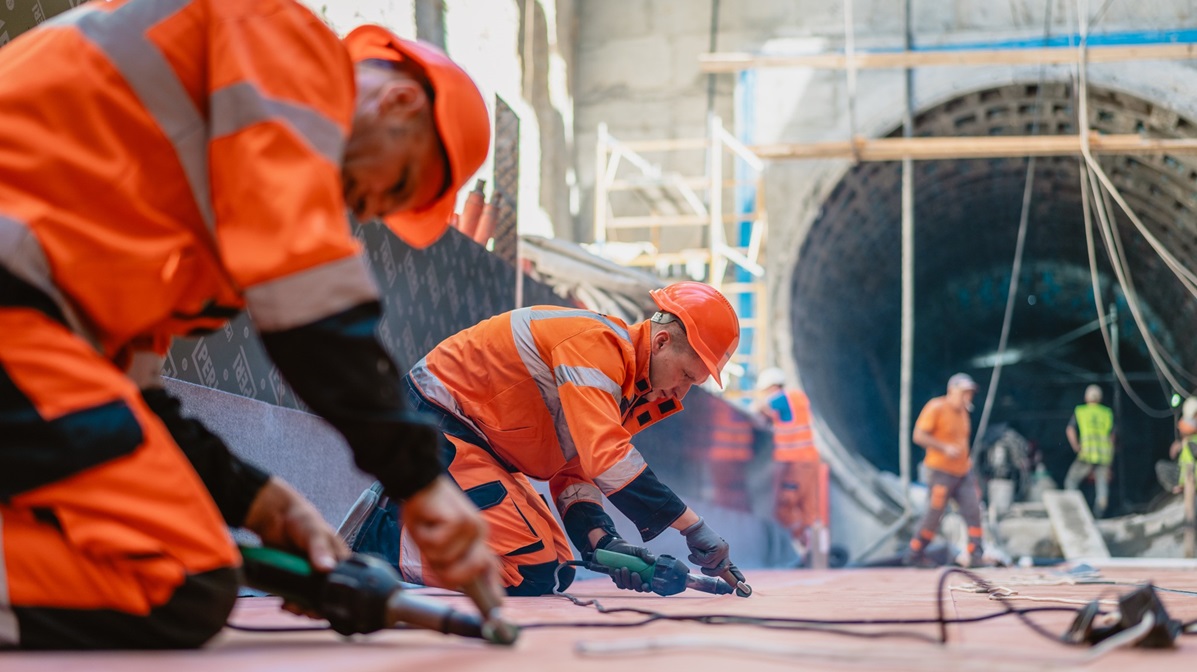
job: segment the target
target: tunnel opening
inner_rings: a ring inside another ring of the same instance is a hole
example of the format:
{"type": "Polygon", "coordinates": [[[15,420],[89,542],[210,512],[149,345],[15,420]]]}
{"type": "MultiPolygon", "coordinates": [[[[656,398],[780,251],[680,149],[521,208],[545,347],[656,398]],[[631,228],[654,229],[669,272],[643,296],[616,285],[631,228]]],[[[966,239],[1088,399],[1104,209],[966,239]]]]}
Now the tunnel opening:
{"type": "MultiPolygon", "coordinates": [[[[1064,430],[1090,382],[1103,387],[1105,404],[1115,409],[1119,444],[1107,516],[1144,510],[1163,493],[1154,469],[1175,438],[1175,412],[1168,413],[1174,391],[1159,377],[1099,235],[1094,233],[1101,303],[1115,311],[1116,353],[1132,391],[1162,417],[1152,417],[1120,389],[1100,330],[1086,244],[1078,157],[1040,157],[1036,162],[1026,243],[1005,361],[989,427],[1008,426],[1028,439],[1058,484],[1074,457],[1064,430]]],[[[834,188],[803,242],[791,278],[793,357],[813,406],[843,445],[884,471],[897,472],[901,310],[901,165],[894,163],[858,163],[834,188]]],[[[911,422],[928,399],[943,394],[947,378],[956,371],[968,371],[979,383],[972,423],[976,430],[997,350],[1010,280],[1028,159],[1022,158],[915,162],[915,335],[911,422]]],[[[920,136],[1019,135],[1076,133],[1075,93],[1070,83],[1018,84],[975,91],[918,113],[914,133],[920,136]]],[[[1149,230],[1189,269],[1194,269],[1197,160],[1185,156],[1101,156],[1100,163],[1149,230]]],[[[1180,382],[1192,389],[1197,346],[1190,336],[1197,327],[1193,298],[1120,210],[1115,220],[1138,302],[1150,331],[1179,370],[1180,382]]],[[[1140,133],[1154,137],[1193,137],[1195,124],[1170,110],[1119,91],[1090,87],[1089,116],[1093,130],[1104,133],[1140,133]]],[[[924,453],[913,446],[912,468],[924,453]]]]}

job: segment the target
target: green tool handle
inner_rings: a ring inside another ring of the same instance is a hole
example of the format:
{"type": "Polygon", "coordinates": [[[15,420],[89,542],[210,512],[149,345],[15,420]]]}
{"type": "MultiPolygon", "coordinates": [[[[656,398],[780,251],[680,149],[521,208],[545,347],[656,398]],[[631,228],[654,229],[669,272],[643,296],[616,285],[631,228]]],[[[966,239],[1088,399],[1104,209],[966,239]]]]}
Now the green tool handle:
{"type": "Polygon", "coordinates": [[[631,572],[640,575],[641,579],[647,582],[652,582],[655,565],[650,564],[638,557],[614,552],[598,548],[594,553],[594,562],[611,569],[627,569],[631,572]]]}
{"type": "Polygon", "coordinates": [[[263,547],[239,546],[243,561],[242,568],[247,586],[283,597],[286,601],[294,603],[308,609],[315,607],[324,577],[315,573],[306,559],[292,553],[273,548],[263,547]]]}

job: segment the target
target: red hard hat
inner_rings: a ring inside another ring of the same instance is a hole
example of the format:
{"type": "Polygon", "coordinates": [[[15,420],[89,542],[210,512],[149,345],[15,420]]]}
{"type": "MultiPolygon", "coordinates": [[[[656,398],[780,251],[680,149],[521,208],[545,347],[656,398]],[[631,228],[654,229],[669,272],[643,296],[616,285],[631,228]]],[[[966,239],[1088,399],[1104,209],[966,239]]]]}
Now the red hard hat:
{"type": "Polygon", "coordinates": [[[739,343],[740,328],[738,319],[730,303],[719,291],[709,285],[700,282],[684,281],[649,292],[652,298],[661,311],[676,316],[684,325],[688,342],[702,360],[709,372],[722,388],[721,371],[734,353],[739,343]]]}
{"type": "Polygon", "coordinates": [[[363,25],[350,32],[343,41],[354,63],[374,59],[396,62],[410,61],[421,67],[434,90],[433,119],[448,160],[450,184],[435,202],[419,210],[393,213],[382,220],[397,235],[413,247],[422,248],[434,243],[445,231],[454,212],[457,193],[483,163],[489,151],[490,139],[490,120],[484,100],[476,85],[462,69],[442,52],[429,44],[402,39],[379,25],[363,25]]]}

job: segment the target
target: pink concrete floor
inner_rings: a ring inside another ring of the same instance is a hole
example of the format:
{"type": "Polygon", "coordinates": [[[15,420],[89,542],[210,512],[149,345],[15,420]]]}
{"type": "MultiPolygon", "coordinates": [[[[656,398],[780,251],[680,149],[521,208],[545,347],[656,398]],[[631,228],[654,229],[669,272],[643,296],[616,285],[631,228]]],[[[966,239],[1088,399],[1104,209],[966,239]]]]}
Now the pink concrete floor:
{"type": "MultiPolygon", "coordinates": [[[[487,670],[626,670],[670,672],[741,672],[745,670],[841,669],[986,670],[1066,669],[1082,665],[1091,670],[1192,670],[1197,661],[1197,636],[1182,636],[1175,650],[1123,649],[1086,662],[1091,649],[1065,646],[1037,635],[1013,616],[980,623],[949,626],[947,646],[901,638],[865,639],[825,633],[772,630],[749,626],[662,622],[635,628],[526,628],[515,647],[505,648],[431,632],[393,631],[347,640],[327,631],[278,634],[248,633],[227,629],[204,650],[185,652],[43,653],[0,653],[1,672],[93,671],[162,672],[276,670],[294,672],[345,670],[356,672],[487,670]]],[[[761,571],[748,574],[756,594],[750,599],[689,593],[666,598],[622,592],[604,578],[580,582],[570,591],[580,597],[598,597],[606,607],[633,606],[673,614],[727,614],[813,618],[914,618],[935,616],[938,570],[871,569],[828,571],[761,571]]],[[[1126,585],[1021,585],[1044,570],[994,569],[980,572],[997,584],[1010,586],[1019,593],[1012,606],[1071,606],[1025,598],[1085,599],[1111,598],[1132,588],[1126,585]]],[[[624,614],[602,615],[559,598],[509,598],[505,607],[507,618],[520,624],[627,623],[640,617],[624,614]]],[[[313,622],[278,611],[275,598],[243,598],[231,620],[249,626],[309,625],[313,622]]],[[[1152,580],[1157,586],[1197,592],[1197,571],[1123,568],[1103,571],[1104,578],[1121,581],[1152,580]]],[[[952,590],[945,598],[945,614],[951,618],[975,616],[1002,610],[988,595],[952,590]]],[[[1173,619],[1197,620],[1197,595],[1164,592],[1160,595],[1173,619]]],[[[1068,613],[1032,614],[1035,621],[1053,632],[1062,632],[1073,619],[1068,613]]],[[[936,626],[871,628],[936,635],[936,626]]],[[[437,591],[422,591],[466,609],[469,601],[437,591]]],[[[952,576],[949,585],[966,583],[966,577],[952,576]]]]}

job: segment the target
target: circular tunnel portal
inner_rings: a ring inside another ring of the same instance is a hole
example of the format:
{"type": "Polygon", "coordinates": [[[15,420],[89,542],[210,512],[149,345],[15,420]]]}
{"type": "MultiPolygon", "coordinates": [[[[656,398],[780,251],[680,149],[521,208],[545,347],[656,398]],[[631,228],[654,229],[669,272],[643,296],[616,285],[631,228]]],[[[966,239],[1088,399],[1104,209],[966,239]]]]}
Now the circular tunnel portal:
{"type": "MultiPolygon", "coordinates": [[[[1025,436],[1059,484],[1074,456],[1063,431],[1087,384],[1096,383],[1104,389],[1104,403],[1115,409],[1119,444],[1111,490],[1110,515],[1145,509],[1162,491],[1155,475],[1155,461],[1165,458],[1174,435],[1174,417],[1152,417],[1120,389],[1100,330],[1085,235],[1078,157],[1037,158],[1026,242],[1005,362],[990,418],[990,428],[1007,426],[1025,436]]],[[[791,279],[793,356],[813,405],[840,441],[884,471],[898,472],[898,449],[901,304],[901,164],[859,163],[835,187],[804,240],[791,279]]],[[[943,393],[947,378],[956,371],[968,371],[979,383],[972,423],[977,427],[997,351],[1011,274],[1028,162],[1027,158],[915,162],[915,335],[911,422],[928,399],[943,393]]],[[[1029,83],[976,91],[917,114],[914,133],[919,136],[1069,134],[1077,132],[1075,94],[1069,83],[1029,83]]],[[[1149,230],[1188,268],[1193,270],[1197,200],[1197,159],[1180,156],[1101,156],[1100,163],[1149,230]]],[[[1179,370],[1180,381],[1190,388],[1197,350],[1195,301],[1120,211],[1115,224],[1146,325],[1179,370]]],[[[1101,302],[1115,311],[1116,354],[1134,392],[1154,410],[1167,411],[1174,390],[1161,382],[1098,232],[1094,232],[1101,302]]],[[[1140,133],[1152,137],[1193,137],[1197,126],[1173,112],[1124,93],[1090,87],[1089,112],[1092,129],[1105,133],[1140,133]]],[[[924,452],[915,445],[911,462],[919,462],[924,452]]]]}

